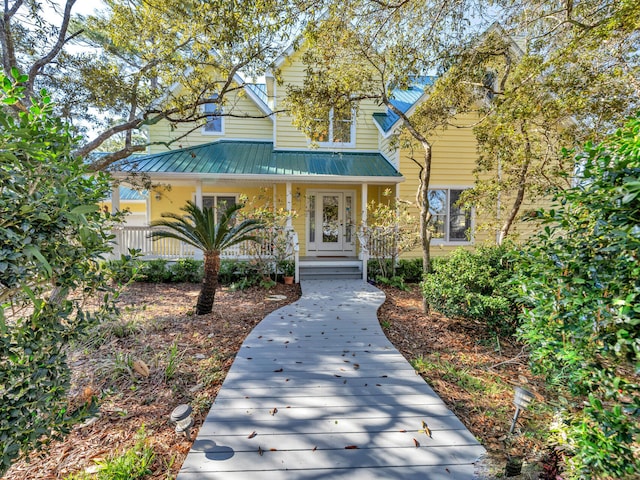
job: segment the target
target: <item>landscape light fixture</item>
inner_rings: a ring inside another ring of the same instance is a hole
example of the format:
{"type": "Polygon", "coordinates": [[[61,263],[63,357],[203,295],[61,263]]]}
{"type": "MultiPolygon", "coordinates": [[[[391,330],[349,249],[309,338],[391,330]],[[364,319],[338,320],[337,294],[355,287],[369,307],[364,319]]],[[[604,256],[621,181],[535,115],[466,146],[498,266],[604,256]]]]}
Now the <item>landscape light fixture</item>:
{"type": "Polygon", "coordinates": [[[516,423],[521,411],[526,409],[534,398],[534,394],[529,391],[520,387],[516,387],[513,402],[516,407],[516,410],[514,415],[509,433],[513,433],[516,423]]]}
{"type": "Polygon", "coordinates": [[[194,422],[191,416],[192,409],[189,405],[185,404],[181,404],[176,407],[171,414],[170,418],[172,422],[176,423],[175,431],[179,434],[184,433],[186,437],[190,442],[191,436],[190,432],[194,422]]]}

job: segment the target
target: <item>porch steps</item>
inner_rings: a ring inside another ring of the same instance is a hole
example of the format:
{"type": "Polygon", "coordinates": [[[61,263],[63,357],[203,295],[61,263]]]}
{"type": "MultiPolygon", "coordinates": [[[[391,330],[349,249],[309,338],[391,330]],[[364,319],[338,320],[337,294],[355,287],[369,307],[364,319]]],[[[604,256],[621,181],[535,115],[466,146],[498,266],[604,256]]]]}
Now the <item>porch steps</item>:
{"type": "Polygon", "coordinates": [[[362,279],[362,261],[357,259],[349,258],[318,258],[314,259],[300,259],[299,264],[300,280],[306,280],[357,279],[362,279]]]}

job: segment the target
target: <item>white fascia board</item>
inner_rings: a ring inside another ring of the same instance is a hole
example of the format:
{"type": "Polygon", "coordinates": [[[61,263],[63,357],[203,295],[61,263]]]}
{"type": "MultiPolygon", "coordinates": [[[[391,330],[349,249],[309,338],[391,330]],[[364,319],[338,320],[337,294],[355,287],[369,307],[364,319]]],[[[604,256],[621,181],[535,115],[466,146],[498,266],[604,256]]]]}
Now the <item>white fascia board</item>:
{"type": "Polygon", "coordinates": [[[261,98],[256,95],[251,89],[247,87],[247,84],[237,72],[233,78],[236,83],[244,89],[247,94],[254,102],[258,108],[270,118],[272,122],[274,121],[273,116],[273,112],[268,105],[263,102],[261,98]]]}

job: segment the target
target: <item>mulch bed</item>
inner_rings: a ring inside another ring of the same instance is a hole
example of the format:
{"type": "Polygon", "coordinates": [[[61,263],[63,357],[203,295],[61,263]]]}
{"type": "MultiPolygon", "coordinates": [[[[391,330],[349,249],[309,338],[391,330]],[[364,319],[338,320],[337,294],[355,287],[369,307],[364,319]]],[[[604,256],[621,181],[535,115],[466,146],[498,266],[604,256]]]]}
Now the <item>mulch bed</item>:
{"type": "MultiPolygon", "coordinates": [[[[23,460],[15,464],[5,477],[16,480],[59,479],[76,472],[95,471],[96,461],[121,453],[135,443],[136,434],[143,427],[156,455],[150,479],[174,478],[192,444],[176,434],[168,416],[177,404],[188,403],[194,408],[195,436],[243,340],[255,325],[270,312],[299,298],[300,287],[279,285],[270,290],[256,287],[243,291],[220,290],[217,294],[213,314],[196,317],[192,312],[200,286],[192,284],[138,284],[128,286],[119,303],[123,313],[121,320],[98,327],[87,341],[73,347],[69,356],[73,374],[70,403],[78,404],[92,397],[100,398],[98,414],[73,430],[64,441],[54,442],[43,452],[32,455],[29,462],[23,460]],[[272,294],[288,296],[286,300],[270,301],[266,298],[272,294]]],[[[541,383],[529,373],[521,346],[489,335],[481,323],[450,319],[436,313],[422,314],[420,293],[416,287],[409,292],[383,287],[388,299],[379,311],[379,318],[388,337],[409,360],[420,359],[435,365],[452,366],[457,372],[431,369],[423,375],[445,402],[498,460],[508,453],[527,452],[530,459],[542,454],[543,445],[530,437],[518,436],[515,440],[507,435],[513,408],[511,404],[513,392],[510,386],[527,382],[527,388],[542,393],[541,383]],[[497,382],[505,387],[490,394],[479,395],[459,382],[459,371],[480,382],[497,382]]],[[[534,421],[532,415],[524,412],[523,423],[534,421]]]]}

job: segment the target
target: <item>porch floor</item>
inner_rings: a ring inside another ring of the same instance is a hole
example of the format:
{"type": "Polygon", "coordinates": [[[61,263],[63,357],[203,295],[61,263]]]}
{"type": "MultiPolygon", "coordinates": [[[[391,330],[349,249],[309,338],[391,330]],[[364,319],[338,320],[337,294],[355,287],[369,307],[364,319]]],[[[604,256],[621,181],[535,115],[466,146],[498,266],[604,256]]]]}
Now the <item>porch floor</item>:
{"type": "Polygon", "coordinates": [[[486,451],[386,338],[376,318],[376,311],[385,299],[382,292],[360,280],[302,281],[303,296],[300,300],[268,315],[245,340],[183,465],[177,480],[210,479],[314,479],[323,478],[356,480],[385,478],[472,479],[475,475],[474,462],[486,451]],[[431,435],[426,434],[423,422],[427,423],[431,435]]]}

